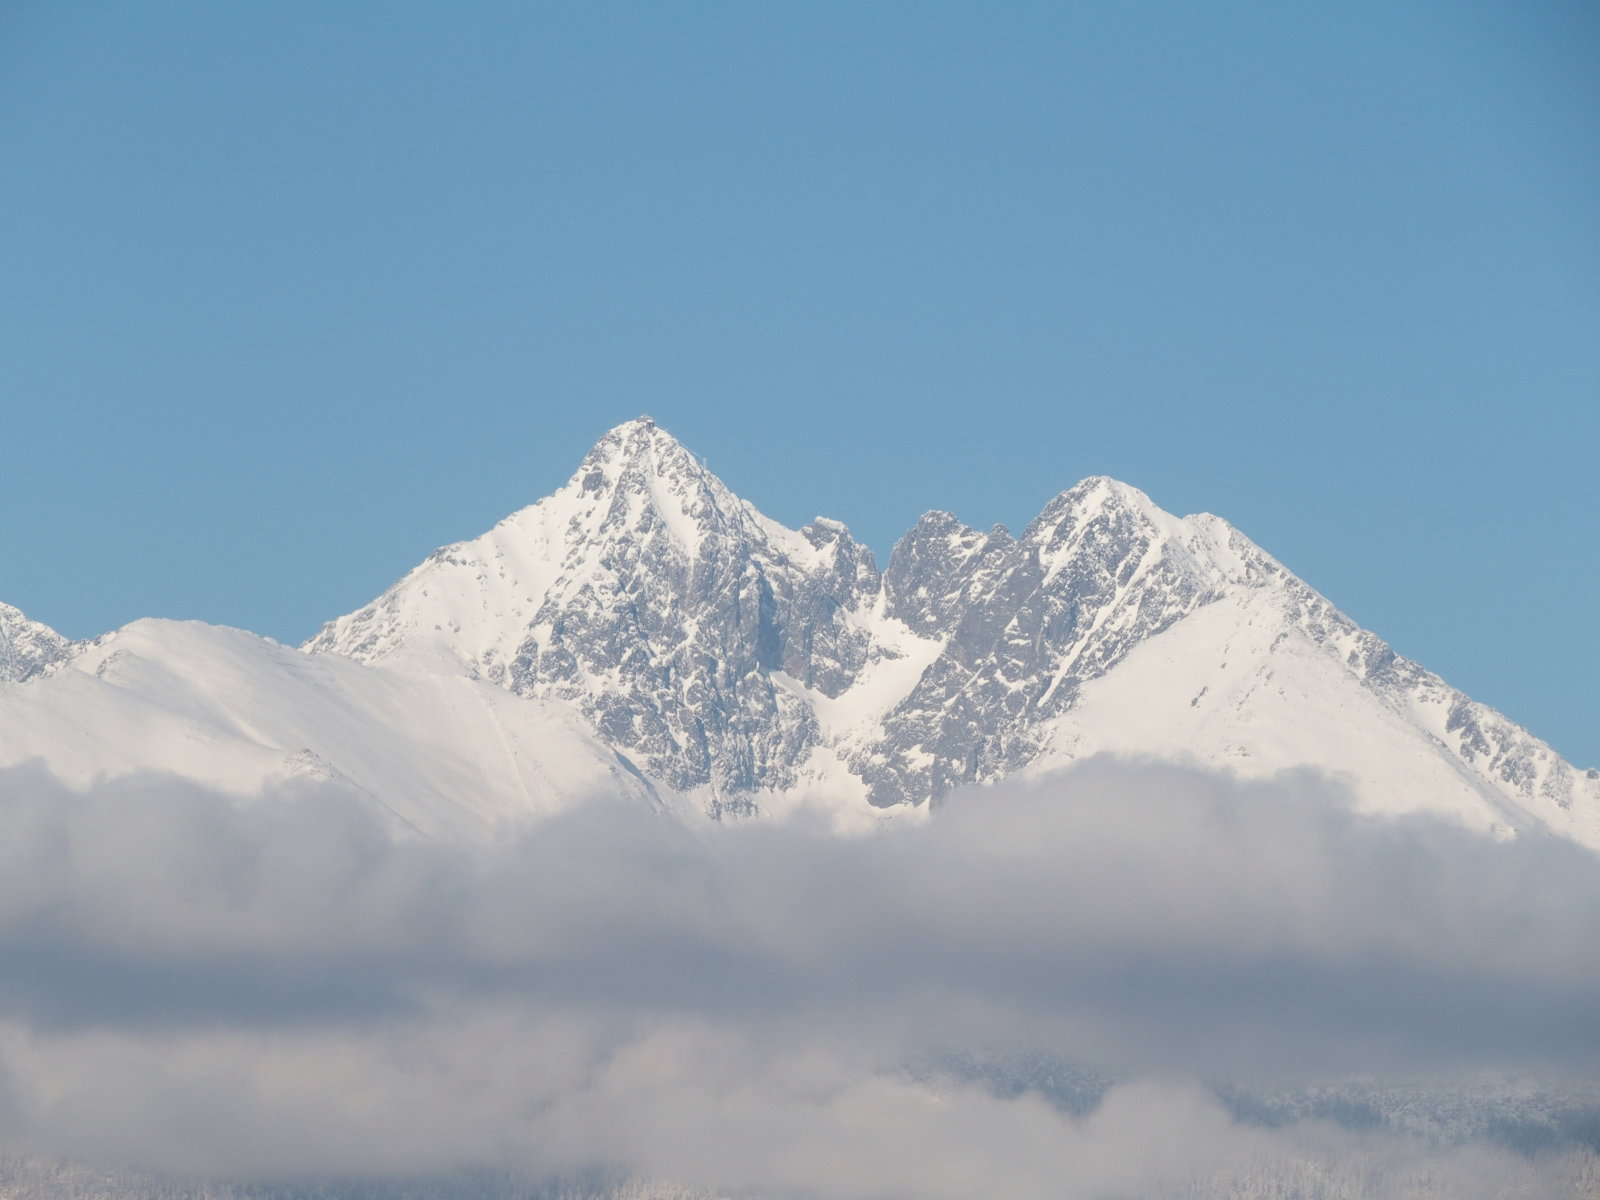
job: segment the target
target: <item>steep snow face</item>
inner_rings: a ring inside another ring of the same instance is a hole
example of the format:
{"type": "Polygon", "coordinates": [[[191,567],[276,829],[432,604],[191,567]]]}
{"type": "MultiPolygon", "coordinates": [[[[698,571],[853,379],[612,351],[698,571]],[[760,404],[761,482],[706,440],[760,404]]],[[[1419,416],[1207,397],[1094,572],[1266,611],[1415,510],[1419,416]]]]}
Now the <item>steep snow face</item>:
{"type": "Polygon", "coordinates": [[[773,523],[734,495],[664,430],[642,417],[611,431],[597,444],[565,487],[475,540],[443,548],[367,608],[327,625],[305,649],[486,679],[523,696],[563,701],[580,709],[602,741],[636,760],[645,773],[681,793],[704,789],[717,812],[755,790],[787,788],[819,738],[814,709],[773,678],[778,672],[827,698],[849,689],[873,653],[873,639],[864,621],[880,589],[876,563],[840,523],[820,519],[796,532],[773,523]]]}
{"type": "Polygon", "coordinates": [[[1377,813],[1434,812],[1498,834],[1544,828],[1600,848],[1600,786],[1565,763],[1549,747],[1385,648],[1310,593],[1293,588],[1236,588],[1133,648],[1119,667],[1081,685],[1077,703],[1051,720],[1042,734],[1047,747],[1025,770],[1035,775],[1087,754],[1106,752],[1184,759],[1250,776],[1268,775],[1295,766],[1315,767],[1349,784],[1363,810],[1377,813]],[[1475,748],[1480,741],[1497,749],[1493,755],[1475,748]]]}
{"type": "Polygon", "coordinates": [[[0,684],[18,683],[46,673],[68,659],[77,645],[42,623],[28,619],[20,610],[0,602],[0,684]]]}
{"type": "Polygon", "coordinates": [[[1371,808],[1447,810],[1485,827],[1520,828],[1542,823],[1599,846],[1600,778],[1573,769],[1537,739],[1390,651],[1223,520],[1204,514],[1178,519],[1136,489],[1099,476],[1058,495],[1021,534],[970,529],[948,513],[929,513],[898,543],[883,574],[841,524],[821,519],[796,532],[773,523],[737,497],[666,433],[644,417],[607,433],[564,488],[475,540],[441,550],[371,605],[326,627],[305,649],[486,680],[514,693],[576,708],[594,735],[671,794],[691,798],[712,813],[782,809],[810,796],[867,812],[923,805],[964,784],[991,781],[1106,749],[1194,759],[1256,773],[1314,764],[1346,775],[1371,808]]]}
{"type": "Polygon", "coordinates": [[[175,775],[244,799],[294,779],[315,779],[347,791],[379,810],[398,832],[476,836],[602,794],[653,804],[653,790],[621,765],[572,711],[514,697],[491,685],[459,677],[376,670],[333,656],[313,658],[249,633],[192,622],[141,620],[89,644],[67,665],[23,688],[0,689],[0,767],[37,761],[71,786],[147,772],[175,775]]]}

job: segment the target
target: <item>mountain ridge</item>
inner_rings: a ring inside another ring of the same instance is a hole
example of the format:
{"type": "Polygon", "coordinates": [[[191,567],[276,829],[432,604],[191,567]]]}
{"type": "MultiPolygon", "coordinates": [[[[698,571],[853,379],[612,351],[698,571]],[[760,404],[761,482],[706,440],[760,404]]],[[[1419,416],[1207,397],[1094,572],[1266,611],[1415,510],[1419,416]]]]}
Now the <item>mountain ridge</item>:
{"type": "Polygon", "coordinates": [[[409,828],[484,829],[610,792],[690,817],[774,814],[818,804],[849,828],[935,805],[956,788],[1030,778],[1101,751],[1182,761],[1252,776],[1309,766],[1346,781],[1361,808],[1375,812],[1434,811],[1490,831],[1547,829],[1600,849],[1600,771],[1579,772],[1533,735],[1391,650],[1220,516],[1167,514],[1135,487],[1096,475],[1056,494],[1021,531],[974,529],[947,512],[927,512],[895,545],[885,566],[839,522],[823,517],[789,530],[736,495],[656,422],[642,417],[605,433],[564,486],[474,538],[439,548],[368,605],[328,623],[297,652],[249,634],[190,623],[145,622],[78,644],[0,605],[0,766],[39,757],[66,779],[166,768],[242,795],[302,778],[340,780],[378,802],[389,792],[409,828]]]}
{"type": "MultiPolygon", "coordinates": [[[[926,804],[963,785],[995,781],[1083,746],[1081,729],[1064,730],[1084,688],[1117,668],[1130,653],[1230,595],[1266,590],[1283,597],[1277,639],[1304,639],[1448,760],[1439,770],[1450,780],[1464,768],[1490,809],[1534,807],[1544,821],[1577,803],[1600,804],[1600,788],[1530,734],[1391,651],[1228,522],[1209,513],[1176,518],[1131,485],[1096,475],[1056,494],[1018,536],[999,525],[985,534],[940,511],[927,513],[896,544],[884,569],[841,523],[823,518],[789,531],[737,497],[654,421],[642,417],[606,433],[565,487],[474,540],[443,548],[370,605],[326,626],[304,649],[374,662],[450,662],[518,692],[578,704],[603,739],[679,792],[701,795],[712,813],[750,810],[782,793],[854,788],[875,808],[926,804]],[[484,554],[507,556],[493,536],[508,528],[560,546],[562,563],[489,654],[463,654],[457,616],[432,604],[430,563],[451,578],[452,597],[476,595],[469,572],[485,579],[484,554]]],[[[1318,686],[1344,688],[1332,675],[1318,686]]]]}

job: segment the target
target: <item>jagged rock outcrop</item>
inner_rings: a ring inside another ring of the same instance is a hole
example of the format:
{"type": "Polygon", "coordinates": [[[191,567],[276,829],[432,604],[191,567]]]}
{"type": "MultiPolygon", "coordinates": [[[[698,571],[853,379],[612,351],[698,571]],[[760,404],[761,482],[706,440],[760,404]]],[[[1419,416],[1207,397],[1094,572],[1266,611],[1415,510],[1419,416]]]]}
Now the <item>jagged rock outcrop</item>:
{"type": "Polygon", "coordinates": [[[943,514],[929,514],[895,549],[888,572],[888,611],[927,636],[943,634],[944,650],[910,693],[888,716],[876,751],[888,765],[862,761],[875,804],[917,802],[969,782],[997,778],[1027,765],[1042,748],[1041,729],[1048,718],[1070,706],[1080,683],[1104,673],[1128,651],[1206,601],[1220,584],[1155,515],[1159,511],[1131,488],[1096,477],[1058,495],[1016,540],[1000,528],[984,538],[943,514]]]}
{"type": "Polygon", "coordinates": [[[71,656],[76,644],[42,623],[31,620],[15,607],[0,603],[0,684],[23,682],[52,670],[71,656]]]}

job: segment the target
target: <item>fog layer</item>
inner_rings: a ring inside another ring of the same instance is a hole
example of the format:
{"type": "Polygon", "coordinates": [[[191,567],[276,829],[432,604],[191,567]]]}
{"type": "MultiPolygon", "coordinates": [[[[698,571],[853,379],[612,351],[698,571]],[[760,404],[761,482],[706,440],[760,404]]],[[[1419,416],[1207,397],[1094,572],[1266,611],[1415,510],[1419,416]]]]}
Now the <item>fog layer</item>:
{"type": "MultiPolygon", "coordinates": [[[[1257,783],[1172,766],[1098,759],[1037,783],[970,790],[923,819],[842,840],[805,818],[686,827],[604,797],[485,847],[392,840],[361,802],[335,790],[290,789],[241,804],[166,778],[139,778],[72,793],[36,770],[0,772],[0,1115],[12,1149],[199,1172],[430,1172],[488,1163],[548,1172],[597,1165],[742,1193],[844,1196],[1096,1195],[1139,1188],[1358,1135],[1308,1126],[1270,1130],[1238,1122],[1207,1086],[1223,1079],[1259,1089],[1356,1078],[1412,1078],[1468,1088],[1487,1075],[1583,1083],[1600,1063],[1599,865],[1589,853],[1549,838],[1496,841],[1433,821],[1359,818],[1336,785],[1308,773],[1257,783]],[[1041,1091],[928,1067],[956,1053],[1077,1063],[1109,1087],[1077,1108],[1041,1091]]],[[[1475,1153],[1474,1183],[1527,1168],[1496,1149],[1429,1151],[1440,1173],[1475,1153]]]]}

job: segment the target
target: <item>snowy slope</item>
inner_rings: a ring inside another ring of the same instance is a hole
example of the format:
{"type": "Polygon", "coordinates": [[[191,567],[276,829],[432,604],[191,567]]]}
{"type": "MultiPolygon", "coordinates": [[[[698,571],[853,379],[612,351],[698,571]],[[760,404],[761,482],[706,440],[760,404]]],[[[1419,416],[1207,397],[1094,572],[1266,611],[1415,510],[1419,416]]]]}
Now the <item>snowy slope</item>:
{"type": "MultiPolygon", "coordinates": [[[[1462,752],[1460,727],[1450,731],[1451,711],[1465,699],[1431,675],[1411,686],[1373,687],[1357,668],[1298,622],[1279,591],[1244,588],[1220,598],[1134,648],[1118,668],[1083,685],[1077,704],[1049,725],[1047,747],[1025,770],[1031,776],[1091,753],[1112,752],[1191,761],[1257,777],[1300,765],[1318,768],[1350,785],[1363,809],[1377,813],[1427,811],[1464,820],[1477,828],[1498,833],[1546,827],[1585,844],[1600,847],[1600,800],[1592,778],[1585,778],[1532,738],[1514,748],[1515,761],[1530,764],[1536,773],[1533,787],[1496,776],[1490,763],[1462,752]]],[[[1498,719],[1497,735],[1513,733],[1514,726],[1467,702],[1480,729],[1498,719]]]]}
{"type": "Polygon", "coordinates": [[[503,824],[556,810],[593,794],[620,795],[651,803],[651,791],[592,736],[578,716],[470,679],[371,669],[338,657],[310,657],[250,633],[193,622],[142,620],[88,644],[63,670],[0,690],[0,767],[36,761],[72,786],[149,771],[172,773],[243,798],[296,777],[336,782],[380,808],[398,827],[428,834],[486,834],[503,824]]]}

